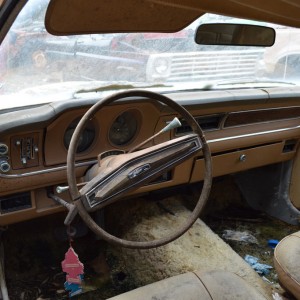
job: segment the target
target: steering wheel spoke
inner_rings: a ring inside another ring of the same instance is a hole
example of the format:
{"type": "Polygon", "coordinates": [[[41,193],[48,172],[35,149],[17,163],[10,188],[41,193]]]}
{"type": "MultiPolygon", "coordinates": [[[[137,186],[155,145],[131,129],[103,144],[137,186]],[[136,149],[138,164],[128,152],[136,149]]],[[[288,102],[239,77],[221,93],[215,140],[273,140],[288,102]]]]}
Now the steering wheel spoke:
{"type": "Polygon", "coordinates": [[[170,170],[202,149],[202,144],[197,134],[192,134],[168,141],[152,147],[131,153],[118,155],[106,161],[101,164],[98,170],[98,174],[80,191],[83,203],[88,211],[96,210],[118,200],[128,193],[139,188],[164,173],[170,170]]]}

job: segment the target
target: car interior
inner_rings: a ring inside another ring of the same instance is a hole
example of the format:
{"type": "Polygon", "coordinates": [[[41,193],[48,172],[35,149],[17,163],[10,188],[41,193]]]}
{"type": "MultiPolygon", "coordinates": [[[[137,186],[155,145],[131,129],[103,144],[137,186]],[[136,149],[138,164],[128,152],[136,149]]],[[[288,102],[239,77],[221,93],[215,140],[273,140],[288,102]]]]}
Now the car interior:
{"type": "Polygon", "coordinates": [[[300,299],[300,187],[299,183],[300,169],[300,67],[298,60],[296,29],[300,27],[300,0],[246,0],[211,1],[203,0],[125,0],[121,1],[71,0],[0,0],[0,223],[1,227],[0,282],[2,299],[103,299],[200,299],[300,299]],[[124,43],[124,36],[134,33],[156,33],[142,36],[150,41],[175,44],[176,50],[156,52],[139,48],[135,38],[127,39],[132,44],[125,50],[113,50],[112,43],[124,43]],[[267,222],[271,222],[266,239],[252,242],[244,239],[224,239],[224,228],[260,235],[267,222]],[[260,250],[262,262],[271,264],[273,278],[254,269],[242,256],[247,253],[260,250]],[[286,27],[290,42],[269,67],[272,48],[280,43],[278,26],[286,27]],[[276,239],[274,248],[268,247],[271,239],[276,239]],[[177,42],[187,46],[179,52],[177,42]],[[234,217],[227,211],[229,207],[237,213],[234,217]],[[223,18],[231,17],[229,24],[224,24],[223,18]],[[84,262],[84,278],[81,264],[78,259],[84,262]],[[178,35],[171,41],[173,32],[178,35]]]}

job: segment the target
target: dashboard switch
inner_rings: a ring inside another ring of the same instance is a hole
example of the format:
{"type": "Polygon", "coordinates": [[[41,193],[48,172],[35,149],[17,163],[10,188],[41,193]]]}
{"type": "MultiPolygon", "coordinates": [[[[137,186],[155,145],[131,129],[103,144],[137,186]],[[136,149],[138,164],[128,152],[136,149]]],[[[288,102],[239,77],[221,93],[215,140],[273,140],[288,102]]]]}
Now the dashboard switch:
{"type": "Polygon", "coordinates": [[[0,160],[0,170],[2,173],[6,173],[10,171],[11,168],[9,163],[5,160],[0,160]]]}
{"type": "Polygon", "coordinates": [[[21,161],[23,165],[26,165],[27,164],[27,160],[24,156],[22,159],[21,157],[21,161]]]}
{"type": "Polygon", "coordinates": [[[0,157],[2,155],[6,155],[8,152],[8,146],[6,144],[0,143],[0,157]]]}
{"type": "Polygon", "coordinates": [[[10,156],[12,165],[12,169],[20,169],[34,167],[39,165],[39,132],[33,132],[25,134],[22,135],[11,137],[10,156]]]}

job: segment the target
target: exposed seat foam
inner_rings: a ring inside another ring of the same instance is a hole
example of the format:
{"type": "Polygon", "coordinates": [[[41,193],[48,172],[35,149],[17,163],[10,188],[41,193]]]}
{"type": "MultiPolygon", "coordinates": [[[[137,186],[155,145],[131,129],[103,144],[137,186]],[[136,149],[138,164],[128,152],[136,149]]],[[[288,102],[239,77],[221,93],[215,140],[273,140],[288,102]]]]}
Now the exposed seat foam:
{"type": "Polygon", "coordinates": [[[223,271],[212,271],[207,273],[195,272],[190,272],[159,281],[112,298],[109,300],[222,300],[233,300],[237,299],[244,300],[267,300],[263,296],[239,276],[229,272],[223,271]]]}

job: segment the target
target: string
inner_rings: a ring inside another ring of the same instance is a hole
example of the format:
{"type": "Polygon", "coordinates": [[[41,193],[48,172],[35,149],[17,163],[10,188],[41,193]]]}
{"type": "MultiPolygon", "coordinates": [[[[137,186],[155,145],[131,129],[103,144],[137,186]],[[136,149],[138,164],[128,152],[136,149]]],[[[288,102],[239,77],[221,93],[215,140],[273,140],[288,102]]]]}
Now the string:
{"type": "Polygon", "coordinates": [[[72,243],[74,242],[74,239],[73,239],[76,233],[76,232],[75,228],[70,225],[67,225],[67,233],[69,242],[69,246],[72,247],[72,243]]]}

